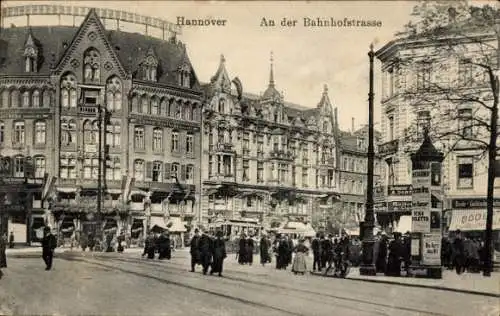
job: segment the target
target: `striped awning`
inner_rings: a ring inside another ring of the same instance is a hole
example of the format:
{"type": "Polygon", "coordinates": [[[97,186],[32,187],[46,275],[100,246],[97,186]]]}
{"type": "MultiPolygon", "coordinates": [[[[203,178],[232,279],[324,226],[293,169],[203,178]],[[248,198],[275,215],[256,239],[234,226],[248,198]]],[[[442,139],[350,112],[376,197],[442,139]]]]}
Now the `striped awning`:
{"type": "MultiPolygon", "coordinates": [[[[460,230],[463,231],[484,231],[486,228],[486,219],[487,213],[485,209],[480,210],[462,209],[458,210],[453,210],[449,230],[452,231],[460,230]]],[[[500,210],[494,210],[493,219],[493,230],[500,230],[500,210]]]]}

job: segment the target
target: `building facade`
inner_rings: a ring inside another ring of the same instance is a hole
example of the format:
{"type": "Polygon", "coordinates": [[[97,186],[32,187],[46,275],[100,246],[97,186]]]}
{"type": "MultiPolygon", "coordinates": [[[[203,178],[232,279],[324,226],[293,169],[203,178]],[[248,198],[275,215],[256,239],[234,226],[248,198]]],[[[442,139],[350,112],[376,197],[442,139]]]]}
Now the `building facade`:
{"type": "Polygon", "coordinates": [[[220,65],[210,83],[205,86],[207,105],[203,114],[203,128],[202,169],[203,189],[202,202],[203,222],[210,227],[224,226],[233,228],[233,233],[283,226],[288,222],[310,223],[312,214],[320,204],[331,203],[338,190],[336,129],[336,119],[326,86],[318,104],[315,108],[305,108],[286,102],[276,88],[273,75],[272,61],[268,87],[261,97],[244,93],[241,82],[236,78],[231,80],[226,70],[224,57],[221,57],[220,65]]]}
{"type": "Polygon", "coordinates": [[[200,164],[202,91],[188,57],[186,46],[173,37],[164,40],[134,33],[105,29],[102,19],[95,10],[90,10],[79,27],[56,26],[3,28],[1,33],[0,68],[0,154],[7,167],[3,168],[4,194],[10,182],[23,183],[23,189],[16,193],[8,192],[8,206],[19,200],[13,195],[22,193],[29,184],[29,195],[24,207],[5,206],[3,210],[10,225],[18,223],[27,231],[34,231],[48,221],[64,234],[77,230],[90,232],[97,226],[104,230],[112,229],[131,234],[135,239],[149,226],[160,223],[163,219],[170,220],[181,232],[185,230],[184,225],[198,219],[200,188],[200,164]],[[97,213],[99,199],[101,213],[97,213]]]}
{"type": "MultiPolygon", "coordinates": [[[[447,36],[452,36],[444,31],[440,41],[433,36],[411,31],[401,33],[397,38],[383,46],[376,54],[382,65],[382,143],[379,147],[379,153],[384,160],[386,172],[383,177],[384,187],[380,188],[379,217],[383,219],[382,225],[397,227],[397,222],[402,215],[411,215],[411,196],[412,168],[410,155],[416,151],[422,142],[425,130],[428,130],[437,149],[445,155],[441,171],[442,183],[442,193],[433,197],[447,214],[444,219],[445,223],[451,230],[480,231],[484,230],[486,213],[487,157],[479,155],[482,150],[473,139],[488,142],[488,134],[485,127],[489,113],[474,100],[476,96],[483,97],[486,103],[492,100],[487,78],[483,70],[473,65],[468,61],[489,62],[494,70],[498,53],[496,37],[485,30],[469,33],[464,25],[464,34],[461,41],[451,42],[447,36]],[[478,45],[492,47],[492,51],[481,50],[478,45]],[[467,102],[466,98],[473,95],[471,102],[467,102]],[[442,53],[456,50],[461,53],[442,53]]],[[[500,196],[500,184],[498,176],[495,181],[495,197],[500,196]]],[[[494,220],[494,229],[500,229],[496,214],[494,220]]],[[[495,213],[499,210],[498,205],[500,201],[495,200],[495,213]]]]}

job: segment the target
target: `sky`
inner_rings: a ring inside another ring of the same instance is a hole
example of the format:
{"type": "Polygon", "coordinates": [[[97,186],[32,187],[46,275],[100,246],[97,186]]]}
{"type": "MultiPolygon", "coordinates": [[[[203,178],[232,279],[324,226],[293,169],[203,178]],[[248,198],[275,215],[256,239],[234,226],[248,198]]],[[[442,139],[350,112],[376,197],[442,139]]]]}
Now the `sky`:
{"type": "MultiPolygon", "coordinates": [[[[285,100],[307,107],[315,107],[321,98],[324,84],[328,85],[330,99],[338,109],[340,127],[345,130],[351,129],[353,117],[356,129],[368,122],[368,77],[369,65],[368,54],[370,43],[375,44],[375,51],[394,38],[395,33],[402,30],[404,25],[410,20],[410,13],[416,1],[386,1],[284,2],[268,2],[178,1],[2,1],[2,6],[15,6],[29,4],[55,4],[116,9],[164,19],[176,23],[178,15],[188,19],[211,18],[228,20],[225,26],[185,26],[178,38],[187,45],[188,53],[199,80],[207,83],[217,70],[221,53],[225,56],[227,69],[231,79],[237,76],[242,82],[244,91],[256,94],[263,93],[268,84],[271,51],[274,57],[274,77],[277,90],[283,92],[285,100]],[[303,18],[322,18],[375,20],[383,22],[381,27],[326,27],[318,28],[304,27],[303,18]],[[296,27],[282,27],[279,22],[284,18],[298,21],[296,27]],[[260,27],[263,18],[276,20],[278,27],[260,27]]],[[[375,62],[375,122],[380,121],[380,63],[375,62]]],[[[54,25],[55,19],[31,17],[31,25],[54,25]]],[[[26,19],[15,18],[12,23],[19,25],[26,19]]]]}

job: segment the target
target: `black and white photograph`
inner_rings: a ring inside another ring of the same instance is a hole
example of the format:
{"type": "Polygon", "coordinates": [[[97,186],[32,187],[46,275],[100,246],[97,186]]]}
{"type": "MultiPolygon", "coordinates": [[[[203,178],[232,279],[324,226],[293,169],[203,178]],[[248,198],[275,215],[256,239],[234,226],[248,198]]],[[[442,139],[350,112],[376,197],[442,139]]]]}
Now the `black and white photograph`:
{"type": "Polygon", "coordinates": [[[309,316],[434,315],[457,316],[496,316],[500,314],[500,4],[494,0],[332,1],[128,1],[1,0],[0,4],[0,315],[14,315],[309,316]]]}

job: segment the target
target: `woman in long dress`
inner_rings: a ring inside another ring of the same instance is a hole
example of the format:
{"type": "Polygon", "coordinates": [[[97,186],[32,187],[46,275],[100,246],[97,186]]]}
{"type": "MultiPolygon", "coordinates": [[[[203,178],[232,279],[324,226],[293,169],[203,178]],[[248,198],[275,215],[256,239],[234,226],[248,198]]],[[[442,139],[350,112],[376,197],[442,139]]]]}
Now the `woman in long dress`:
{"type": "Polygon", "coordinates": [[[299,273],[303,275],[306,271],[307,270],[306,259],[306,255],[308,251],[308,248],[304,245],[304,241],[302,238],[299,242],[299,243],[295,249],[296,254],[293,260],[292,271],[295,275],[299,273]]]}

